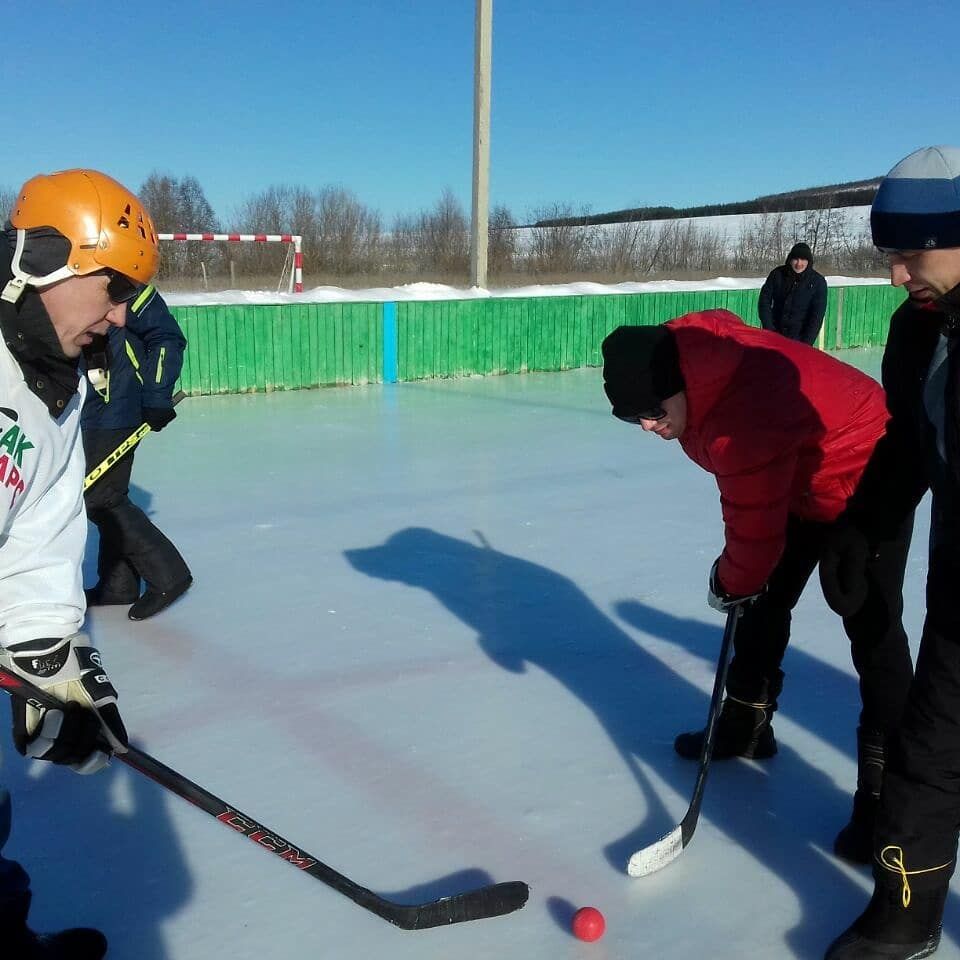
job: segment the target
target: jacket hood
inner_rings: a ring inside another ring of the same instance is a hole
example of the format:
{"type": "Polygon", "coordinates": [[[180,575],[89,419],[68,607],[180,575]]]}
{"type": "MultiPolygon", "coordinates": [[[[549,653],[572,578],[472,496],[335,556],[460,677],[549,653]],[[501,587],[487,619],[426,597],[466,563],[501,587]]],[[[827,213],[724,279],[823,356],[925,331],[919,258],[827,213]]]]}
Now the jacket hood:
{"type": "Polygon", "coordinates": [[[674,335],[678,347],[680,368],[684,378],[690,424],[696,425],[707,415],[735,376],[743,357],[744,345],[735,337],[750,330],[739,316],[724,308],[692,313],[668,321],[665,325],[674,335]],[[709,363],[702,360],[709,356],[709,363]]]}
{"type": "MultiPolygon", "coordinates": [[[[31,391],[42,400],[53,417],[59,417],[78,387],[79,378],[76,360],[65,356],[52,322],[37,291],[29,286],[16,304],[0,301],[0,331],[8,348],[17,362],[31,391]]],[[[13,251],[6,233],[0,235],[0,289],[12,278],[11,261],[13,251]]]]}
{"type": "Polygon", "coordinates": [[[808,245],[802,241],[794,245],[788,254],[784,265],[789,266],[792,259],[803,259],[808,261],[808,268],[812,267],[814,262],[812,251],[808,245]]]}

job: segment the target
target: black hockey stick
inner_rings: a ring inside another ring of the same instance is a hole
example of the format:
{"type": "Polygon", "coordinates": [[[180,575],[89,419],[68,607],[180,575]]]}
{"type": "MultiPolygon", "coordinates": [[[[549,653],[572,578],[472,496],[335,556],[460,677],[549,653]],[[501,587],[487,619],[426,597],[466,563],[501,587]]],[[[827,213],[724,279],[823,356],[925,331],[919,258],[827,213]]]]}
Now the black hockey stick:
{"type": "MultiPolygon", "coordinates": [[[[117,758],[287,862],[338,891],[365,909],[405,930],[417,930],[503,915],[522,908],[530,895],[526,883],[517,881],[494,884],[421,904],[400,904],[386,899],[361,886],[292,844],[268,828],[144,752],[131,746],[125,754],[116,754],[117,758]]],[[[24,679],[0,666],[0,686],[12,695],[25,699],[38,707],[62,708],[62,703],[24,679]]]]}
{"type": "Polygon", "coordinates": [[[724,689],[736,625],[742,609],[740,605],[729,608],[721,646],[699,764],[699,770],[691,802],[680,824],[654,843],[634,853],[628,862],[627,871],[630,876],[637,877],[649,875],[667,865],[680,855],[692,839],[698,821],[704,789],[713,749],[717,719],[724,689]]]}
{"type": "MultiPolygon", "coordinates": [[[[151,432],[151,428],[148,423],[143,423],[114,450],[87,474],[84,480],[84,492],[131,449],[139,443],[147,433],[151,432]]],[[[172,397],[172,405],[176,406],[186,395],[183,391],[179,391],[172,397]]]]}

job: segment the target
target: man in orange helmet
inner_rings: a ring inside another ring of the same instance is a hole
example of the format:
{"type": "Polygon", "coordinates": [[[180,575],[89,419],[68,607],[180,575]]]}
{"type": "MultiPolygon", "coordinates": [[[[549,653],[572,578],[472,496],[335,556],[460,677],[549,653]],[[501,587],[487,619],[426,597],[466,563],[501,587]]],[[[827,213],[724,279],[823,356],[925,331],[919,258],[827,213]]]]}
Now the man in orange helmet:
{"type": "MultiPolygon", "coordinates": [[[[117,706],[117,696],[97,653],[81,630],[85,611],[81,572],[86,534],[83,494],[84,459],[80,435],[80,413],[86,387],[78,373],[78,359],[93,337],[125,322],[127,304],[157,272],[159,253],[154,225],[134,194],[111,178],[92,170],[70,170],[32,178],[21,188],[0,238],[0,521],[0,664],[64,702],[62,710],[44,709],[13,698],[13,739],[22,755],[68,765],[79,773],[92,773],[104,766],[110,752],[124,752],[128,740],[117,706]]],[[[29,879],[22,866],[1,856],[10,828],[10,795],[0,785],[0,934],[4,955],[21,960],[98,960],[106,953],[106,939],[95,929],[72,929],[48,936],[35,935],[26,924],[31,897],[29,879]]]]}

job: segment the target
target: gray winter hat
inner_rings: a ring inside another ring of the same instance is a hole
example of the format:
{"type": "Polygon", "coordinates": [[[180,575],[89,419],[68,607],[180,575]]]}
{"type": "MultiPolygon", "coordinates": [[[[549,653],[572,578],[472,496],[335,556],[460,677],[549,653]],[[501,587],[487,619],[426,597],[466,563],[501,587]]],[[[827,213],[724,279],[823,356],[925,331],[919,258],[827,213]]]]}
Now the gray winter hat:
{"type": "Polygon", "coordinates": [[[935,146],[917,150],[898,163],[881,182],[871,209],[871,225],[873,241],[878,248],[888,250],[918,250],[960,247],[960,147],[935,146]]]}

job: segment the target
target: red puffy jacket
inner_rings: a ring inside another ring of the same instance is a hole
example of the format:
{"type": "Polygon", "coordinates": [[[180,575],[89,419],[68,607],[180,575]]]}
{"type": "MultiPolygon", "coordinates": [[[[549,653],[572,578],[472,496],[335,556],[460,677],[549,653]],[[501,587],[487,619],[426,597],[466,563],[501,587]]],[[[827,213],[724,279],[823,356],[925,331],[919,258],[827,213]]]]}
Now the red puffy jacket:
{"type": "Polygon", "coordinates": [[[688,420],[679,442],[689,457],[717,478],[725,530],[725,547],[717,570],[722,586],[733,595],[754,594],[765,584],[783,552],[788,513],[814,521],[833,521],[842,511],[859,480],[888,419],[883,388],[872,378],[820,351],[770,332],[749,327],[727,310],[711,310],[682,316],[665,324],[675,335],[688,405],[688,420]]]}

